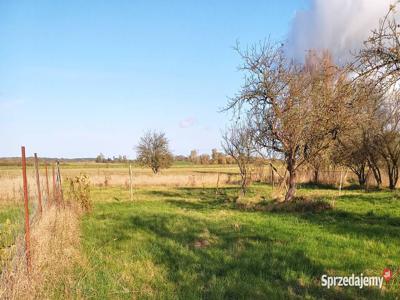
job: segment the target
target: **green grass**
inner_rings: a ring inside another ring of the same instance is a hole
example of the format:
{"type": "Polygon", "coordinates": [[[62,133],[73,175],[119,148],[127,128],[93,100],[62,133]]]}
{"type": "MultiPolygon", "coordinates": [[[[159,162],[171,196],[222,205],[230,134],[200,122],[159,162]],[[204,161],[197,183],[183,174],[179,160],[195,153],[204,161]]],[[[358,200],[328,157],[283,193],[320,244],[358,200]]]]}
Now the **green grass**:
{"type": "MultiPolygon", "coordinates": [[[[161,298],[172,299],[222,299],[259,299],[294,298],[327,299],[366,298],[375,299],[379,297],[392,298],[399,297],[399,281],[395,279],[381,291],[377,289],[339,288],[326,289],[320,285],[321,274],[338,275],[364,274],[378,277],[386,266],[397,272],[400,259],[400,211],[399,198],[389,192],[366,193],[355,191],[346,191],[338,198],[334,209],[318,213],[292,213],[243,210],[233,201],[236,189],[226,189],[222,195],[216,195],[214,189],[183,188],[179,189],[143,189],[135,191],[135,202],[128,202],[128,192],[119,188],[94,190],[95,207],[93,213],[82,220],[82,251],[86,259],[86,263],[76,267],[76,293],[82,297],[101,299],[161,298]]],[[[330,190],[302,189],[299,194],[331,201],[338,192],[330,190]]],[[[270,187],[255,186],[248,197],[250,201],[256,202],[270,194],[270,187]]]]}
{"type": "Polygon", "coordinates": [[[4,264],[8,262],[14,253],[14,246],[17,235],[21,232],[23,223],[23,210],[21,205],[14,204],[8,203],[9,204],[4,203],[0,205],[0,272],[3,268],[4,264]]]}

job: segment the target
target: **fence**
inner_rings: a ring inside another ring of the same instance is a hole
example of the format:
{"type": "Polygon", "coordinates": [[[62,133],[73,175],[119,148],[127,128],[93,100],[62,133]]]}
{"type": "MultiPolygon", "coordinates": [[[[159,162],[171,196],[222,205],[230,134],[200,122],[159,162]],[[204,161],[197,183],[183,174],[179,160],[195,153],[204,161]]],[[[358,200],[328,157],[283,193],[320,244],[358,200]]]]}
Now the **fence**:
{"type": "Polygon", "coordinates": [[[39,173],[40,165],[37,153],[34,153],[34,165],[36,181],[37,195],[37,208],[32,215],[30,211],[29,199],[27,172],[25,147],[23,145],[21,149],[22,175],[23,179],[24,215],[25,241],[25,254],[28,273],[30,272],[32,267],[30,243],[31,238],[30,229],[33,220],[40,218],[44,210],[52,205],[57,205],[57,207],[65,207],[65,203],[64,201],[59,163],[57,160],[56,165],[52,164],[52,168],[53,190],[52,197],[50,197],[50,192],[48,172],[48,166],[46,162],[45,167],[46,198],[43,198],[43,193],[41,188],[40,171],[39,173]],[[44,204],[42,200],[46,200],[44,204]]]}

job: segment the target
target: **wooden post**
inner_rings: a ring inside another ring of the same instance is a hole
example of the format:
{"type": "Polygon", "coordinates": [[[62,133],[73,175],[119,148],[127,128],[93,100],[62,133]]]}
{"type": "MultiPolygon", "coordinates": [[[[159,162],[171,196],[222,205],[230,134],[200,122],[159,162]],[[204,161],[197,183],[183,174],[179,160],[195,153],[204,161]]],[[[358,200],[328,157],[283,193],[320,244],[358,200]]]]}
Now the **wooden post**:
{"type": "Polygon", "coordinates": [[[52,166],[52,173],[53,189],[53,201],[57,203],[58,206],[59,202],[58,204],[58,199],[57,195],[58,195],[56,183],[55,171],[55,167],[53,163],[52,166]]]}
{"type": "Polygon", "coordinates": [[[57,174],[58,190],[59,194],[58,195],[60,199],[60,201],[62,202],[64,209],[65,207],[64,199],[63,197],[62,182],[60,170],[59,163],[59,161],[57,161],[57,174]]]}
{"type": "Polygon", "coordinates": [[[129,171],[130,185],[130,199],[132,202],[133,198],[133,192],[132,177],[132,168],[130,163],[129,167],[129,171]]]}
{"type": "Polygon", "coordinates": [[[218,172],[217,180],[216,191],[216,195],[220,194],[219,193],[219,185],[220,177],[220,173],[218,172]]]}
{"type": "Polygon", "coordinates": [[[343,181],[343,170],[341,170],[340,173],[340,177],[339,192],[339,196],[341,196],[341,193],[343,181]]]}
{"type": "Polygon", "coordinates": [[[48,170],[48,166],[46,162],[45,166],[45,170],[46,182],[46,187],[47,205],[51,204],[50,203],[50,192],[49,185],[48,170]]]}
{"type": "Polygon", "coordinates": [[[271,171],[271,177],[272,191],[274,188],[274,171],[272,165],[273,164],[270,165],[271,171]]]}
{"type": "Polygon", "coordinates": [[[23,145],[21,148],[22,164],[23,186],[24,199],[25,219],[25,252],[26,256],[28,273],[30,273],[31,269],[30,245],[30,227],[29,214],[28,193],[28,187],[26,171],[26,163],[25,148],[23,145]]]}
{"type": "Polygon", "coordinates": [[[42,214],[42,197],[40,185],[39,169],[39,165],[38,160],[37,153],[34,153],[34,162],[36,178],[36,182],[38,194],[38,209],[40,214],[42,214]]]}

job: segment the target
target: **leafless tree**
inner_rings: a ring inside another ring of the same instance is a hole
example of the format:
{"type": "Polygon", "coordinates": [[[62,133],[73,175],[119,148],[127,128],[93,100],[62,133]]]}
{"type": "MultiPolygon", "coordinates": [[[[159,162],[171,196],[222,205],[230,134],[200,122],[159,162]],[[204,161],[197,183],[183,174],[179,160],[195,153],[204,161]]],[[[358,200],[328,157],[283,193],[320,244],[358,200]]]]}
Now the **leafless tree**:
{"type": "Polygon", "coordinates": [[[199,163],[199,156],[197,152],[197,150],[191,150],[189,157],[189,159],[192,163],[196,164],[199,163]]]}
{"type": "Polygon", "coordinates": [[[395,189],[399,177],[400,157],[400,91],[394,91],[390,95],[386,94],[385,101],[381,108],[382,114],[379,132],[376,139],[377,151],[379,151],[384,162],[389,180],[389,189],[395,189]]]}
{"type": "Polygon", "coordinates": [[[255,152],[254,142],[253,137],[253,132],[251,128],[248,124],[242,123],[235,123],[232,127],[227,130],[223,135],[223,139],[222,146],[226,154],[234,159],[239,168],[241,179],[240,185],[241,193],[245,196],[247,189],[248,185],[250,184],[252,163],[254,158],[255,152]]]}
{"type": "Polygon", "coordinates": [[[360,77],[357,81],[353,82],[353,97],[358,100],[353,102],[352,110],[353,114],[352,122],[336,141],[335,146],[332,152],[332,157],[335,163],[346,166],[358,176],[360,186],[364,188],[367,178],[367,174],[372,171],[378,187],[382,184],[380,147],[378,140],[380,130],[379,128],[382,121],[382,115],[381,106],[384,98],[382,93],[374,80],[360,77]]]}
{"type": "MultiPolygon", "coordinates": [[[[373,31],[369,39],[365,41],[363,49],[360,50],[353,65],[353,69],[358,75],[357,80],[365,80],[365,78],[375,82],[377,87],[382,91],[382,99],[379,112],[380,113],[379,120],[378,132],[374,139],[375,150],[379,153],[384,163],[389,179],[389,188],[394,189],[398,180],[399,175],[400,155],[400,128],[399,121],[400,117],[399,106],[400,104],[399,99],[400,61],[400,25],[397,21],[398,18],[396,8],[399,2],[398,0],[395,5],[391,5],[389,11],[381,21],[377,29],[373,31]]],[[[376,168],[374,174],[378,171],[376,168]]]]}
{"type": "Polygon", "coordinates": [[[173,159],[172,153],[170,152],[168,139],[166,138],[165,133],[159,132],[155,132],[148,131],[140,140],[138,146],[136,147],[137,151],[137,160],[141,165],[146,166],[151,168],[154,174],[157,174],[161,168],[167,168],[171,166],[173,159]]]}
{"type": "Polygon", "coordinates": [[[201,154],[199,157],[200,164],[205,165],[211,164],[210,163],[210,156],[207,154],[201,154]]]}
{"type": "Polygon", "coordinates": [[[382,85],[382,84],[390,86],[398,82],[400,78],[400,33],[399,29],[400,27],[396,19],[398,18],[396,11],[397,2],[395,5],[391,5],[388,12],[381,21],[377,29],[373,30],[371,36],[364,42],[364,46],[356,56],[356,60],[354,63],[353,69],[359,76],[366,77],[372,77],[382,85]]]}
{"type": "Polygon", "coordinates": [[[296,64],[286,58],[282,46],[276,46],[270,43],[265,43],[244,51],[237,49],[244,63],[240,68],[245,74],[245,81],[239,93],[230,100],[226,109],[232,110],[239,115],[243,110],[247,112],[255,125],[255,143],[273,157],[279,157],[285,162],[288,175],[288,188],[285,198],[286,202],[292,200],[296,190],[296,175],[298,168],[311,158],[317,155],[329,146],[346,123],[345,119],[349,117],[349,99],[348,94],[350,90],[347,78],[339,70],[323,57],[317,57],[318,68],[296,64]]]}

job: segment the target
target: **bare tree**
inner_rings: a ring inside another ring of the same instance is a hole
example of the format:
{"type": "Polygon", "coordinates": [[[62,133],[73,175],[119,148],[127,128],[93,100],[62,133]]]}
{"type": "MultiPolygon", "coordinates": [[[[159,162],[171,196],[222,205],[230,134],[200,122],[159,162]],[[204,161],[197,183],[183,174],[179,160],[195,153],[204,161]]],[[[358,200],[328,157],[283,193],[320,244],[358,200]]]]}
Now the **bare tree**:
{"type": "Polygon", "coordinates": [[[393,190],[396,186],[399,177],[400,157],[400,91],[395,91],[386,97],[381,109],[382,114],[379,132],[376,139],[377,146],[376,148],[379,152],[384,162],[389,180],[389,188],[393,190]]]}
{"type": "Polygon", "coordinates": [[[207,154],[201,154],[199,157],[200,164],[205,165],[211,164],[210,163],[210,156],[207,154]]]}
{"type": "Polygon", "coordinates": [[[391,86],[400,80],[400,44],[399,25],[396,20],[396,5],[391,5],[388,12],[381,21],[377,29],[373,30],[371,36],[364,42],[364,46],[357,55],[354,64],[354,70],[359,76],[366,77],[364,76],[376,78],[379,83],[391,86]]]}
{"type": "Polygon", "coordinates": [[[372,171],[378,187],[382,184],[382,178],[380,169],[381,163],[380,146],[378,140],[380,129],[379,129],[382,117],[381,105],[384,98],[382,93],[374,81],[367,78],[360,77],[357,81],[353,82],[353,97],[357,99],[352,105],[353,116],[351,126],[347,126],[347,130],[340,135],[335,144],[332,155],[334,163],[344,165],[354,172],[358,177],[360,186],[364,188],[367,178],[367,174],[372,171]]]}
{"type": "Polygon", "coordinates": [[[193,163],[195,163],[193,164],[199,163],[199,158],[198,154],[196,150],[191,150],[189,157],[189,160],[193,163]]]}
{"type": "Polygon", "coordinates": [[[173,159],[172,153],[170,152],[168,139],[166,138],[165,133],[159,132],[154,132],[148,131],[140,140],[138,146],[136,147],[137,151],[137,160],[141,165],[146,166],[151,168],[154,174],[157,174],[161,168],[167,168],[171,166],[173,159]]]}
{"type": "MultiPolygon", "coordinates": [[[[367,78],[374,81],[382,92],[382,99],[380,107],[379,126],[379,131],[374,140],[375,149],[379,154],[384,162],[389,180],[389,188],[394,189],[398,180],[399,175],[400,155],[400,124],[399,126],[400,113],[399,90],[398,85],[400,78],[400,25],[397,21],[396,10],[397,1],[395,5],[391,5],[389,11],[381,21],[377,29],[373,31],[370,37],[364,44],[364,48],[360,50],[353,65],[353,69],[358,75],[358,80],[367,78]]],[[[375,167],[374,176],[377,171],[375,167]]]]}
{"type": "Polygon", "coordinates": [[[349,132],[344,136],[342,135],[340,139],[338,139],[332,152],[332,159],[334,163],[348,167],[353,173],[357,175],[360,187],[364,189],[366,182],[367,178],[368,166],[368,154],[364,145],[362,137],[362,133],[358,132],[361,130],[354,130],[349,132]]]}
{"type": "Polygon", "coordinates": [[[253,139],[253,134],[252,130],[248,125],[241,123],[237,123],[232,127],[230,128],[224,133],[223,138],[222,146],[226,154],[234,159],[239,168],[241,179],[240,185],[241,193],[245,196],[247,188],[250,183],[251,175],[251,169],[255,151],[253,139]]]}
{"type": "Polygon", "coordinates": [[[288,176],[288,188],[285,198],[286,202],[292,200],[296,190],[296,175],[298,168],[308,160],[317,155],[330,145],[344,125],[349,117],[348,109],[349,105],[348,95],[350,88],[345,75],[332,65],[326,57],[316,57],[318,67],[297,65],[286,58],[282,46],[275,46],[268,43],[243,51],[237,49],[243,60],[243,64],[240,68],[246,75],[244,84],[238,94],[230,100],[226,109],[233,109],[238,115],[244,110],[249,113],[255,125],[255,138],[256,144],[274,157],[282,158],[286,165],[288,176]]]}

